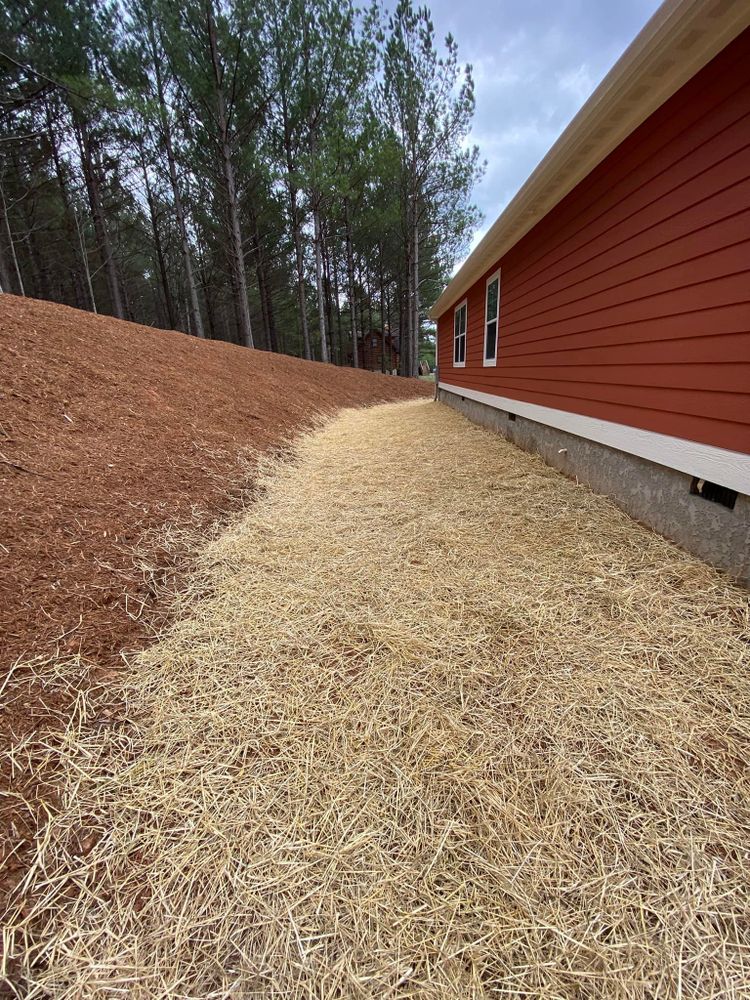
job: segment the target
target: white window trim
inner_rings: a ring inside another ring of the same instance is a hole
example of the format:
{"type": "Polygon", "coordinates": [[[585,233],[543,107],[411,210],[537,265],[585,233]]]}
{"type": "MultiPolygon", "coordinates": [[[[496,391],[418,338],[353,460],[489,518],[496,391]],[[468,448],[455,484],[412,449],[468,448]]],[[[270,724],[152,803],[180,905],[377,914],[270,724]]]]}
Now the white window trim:
{"type": "Polygon", "coordinates": [[[493,274],[488,277],[485,286],[484,313],[483,361],[483,367],[496,367],[499,343],[499,321],[500,305],[501,283],[501,270],[499,267],[493,274]],[[487,330],[488,324],[492,321],[487,319],[487,290],[492,282],[497,279],[498,284],[497,305],[495,320],[496,327],[495,334],[495,356],[489,360],[486,356],[487,350],[487,330]]]}
{"type": "Polygon", "coordinates": [[[464,298],[454,309],[453,336],[453,368],[464,368],[466,364],[466,360],[468,337],[468,299],[464,298]],[[463,307],[465,310],[465,328],[463,336],[464,338],[464,361],[458,362],[455,360],[456,354],[456,342],[457,338],[456,333],[456,315],[463,307]]]}

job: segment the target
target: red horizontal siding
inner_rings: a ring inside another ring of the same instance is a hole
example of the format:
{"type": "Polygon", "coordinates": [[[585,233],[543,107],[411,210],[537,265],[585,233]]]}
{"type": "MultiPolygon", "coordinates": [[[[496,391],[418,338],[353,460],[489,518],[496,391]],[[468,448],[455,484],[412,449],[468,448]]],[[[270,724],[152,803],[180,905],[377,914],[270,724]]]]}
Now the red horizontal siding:
{"type": "MultiPolygon", "coordinates": [[[[674,388],[707,392],[742,394],[750,384],[750,363],[725,364],[709,362],[709,365],[676,363],[670,364],[601,364],[559,366],[555,365],[523,365],[503,366],[507,373],[504,379],[506,385],[517,384],[522,380],[541,382],[562,382],[569,391],[574,381],[594,386],[651,387],[662,388],[667,381],[674,388]]],[[[691,392],[688,412],[692,412],[692,396],[691,392]]]]}
{"type": "MultiPolygon", "coordinates": [[[[709,335],[690,337],[673,337],[669,348],[679,360],[680,369],[688,369],[690,365],[719,366],[726,363],[743,364],[747,356],[746,334],[742,333],[722,334],[712,330],[709,335]]],[[[552,345],[554,349],[525,351],[522,345],[514,350],[508,347],[503,356],[503,368],[508,369],[529,365],[532,360],[534,365],[552,365],[562,367],[581,365],[597,365],[601,363],[600,343],[590,347],[569,347],[562,349],[556,344],[552,345]]],[[[663,363],[664,342],[645,341],[638,344],[637,364],[655,366],[663,363]]],[[[606,365],[627,365],[633,363],[633,343],[619,344],[615,343],[608,345],[606,365]]]]}
{"type": "Polygon", "coordinates": [[[438,321],[440,380],[454,385],[609,420],[750,454],[750,31],[746,31],[636,130],[469,290],[466,367],[453,369],[453,307],[438,321]],[[499,266],[502,270],[498,363],[494,369],[482,365],[485,281],[499,266]]]}

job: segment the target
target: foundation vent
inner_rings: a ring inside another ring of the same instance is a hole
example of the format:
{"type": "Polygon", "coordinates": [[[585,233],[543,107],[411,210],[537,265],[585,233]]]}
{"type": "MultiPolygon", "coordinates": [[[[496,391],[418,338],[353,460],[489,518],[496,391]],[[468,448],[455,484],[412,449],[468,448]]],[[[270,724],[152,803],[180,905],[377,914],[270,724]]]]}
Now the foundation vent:
{"type": "Polygon", "coordinates": [[[738,493],[730,489],[694,476],[691,484],[690,493],[701,497],[707,500],[721,505],[731,510],[734,508],[738,493]]]}

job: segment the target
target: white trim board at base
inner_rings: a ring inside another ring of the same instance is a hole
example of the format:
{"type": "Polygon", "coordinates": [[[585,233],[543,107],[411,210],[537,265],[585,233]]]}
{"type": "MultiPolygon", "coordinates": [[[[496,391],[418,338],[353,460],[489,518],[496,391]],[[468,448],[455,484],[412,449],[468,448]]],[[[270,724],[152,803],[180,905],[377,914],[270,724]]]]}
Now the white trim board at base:
{"type": "Polygon", "coordinates": [[[520,416],[646,459],[653,462],[720,485],[744,494],[750,494],[750,455],[613,422],[449,384],[441,381],[438,388],[459,396],[520,416]]]}

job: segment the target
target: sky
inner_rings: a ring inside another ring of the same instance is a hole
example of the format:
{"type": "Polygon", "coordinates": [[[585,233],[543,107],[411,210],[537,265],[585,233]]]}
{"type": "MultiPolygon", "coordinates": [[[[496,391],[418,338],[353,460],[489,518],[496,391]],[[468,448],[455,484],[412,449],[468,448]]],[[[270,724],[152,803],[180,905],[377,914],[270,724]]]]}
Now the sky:
{"type": "Polygon", "coordinates": [[[479,146],[481,158],[488,161],[485,176],[475,190],[474,200],[485,217],[473,240],[472,248],[500,213],[594,89],[659,6],[659,0],[432,0],[428,0],[437,36],[441,41],[449,31],[457,41],[460,61],[473,65],[476,105],[471,141],[479,146]]]}

